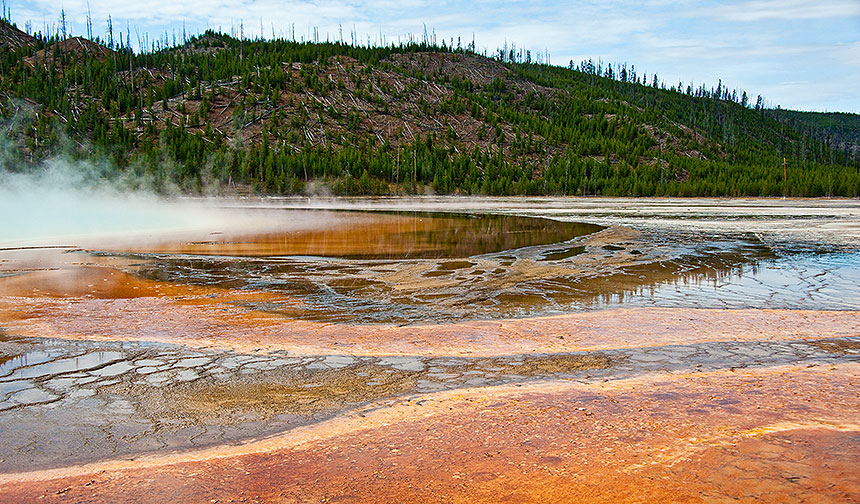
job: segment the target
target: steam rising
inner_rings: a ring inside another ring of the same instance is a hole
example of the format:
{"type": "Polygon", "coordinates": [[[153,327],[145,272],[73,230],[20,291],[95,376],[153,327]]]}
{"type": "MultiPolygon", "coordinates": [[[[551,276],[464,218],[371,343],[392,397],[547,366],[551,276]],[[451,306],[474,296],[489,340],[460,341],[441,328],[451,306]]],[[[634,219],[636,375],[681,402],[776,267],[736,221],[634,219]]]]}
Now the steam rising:
{"type": "Polygon", "coordinates": [[[280,227],[286,224],[284,215],[255,215],[216,206],[213,201],[161,197],[149,191],[127,189],[139,182],[108,177],[110,167],[100,167],[91,163],[78,163],[54,159],[44,163],[30,173],[0,172],[0,211],[4,217],[0,223],[0,248],[31,247],[53,245],[91,247],[141,243],[171,239],[203,239],[211,233],[248,232],[280,227]]]}

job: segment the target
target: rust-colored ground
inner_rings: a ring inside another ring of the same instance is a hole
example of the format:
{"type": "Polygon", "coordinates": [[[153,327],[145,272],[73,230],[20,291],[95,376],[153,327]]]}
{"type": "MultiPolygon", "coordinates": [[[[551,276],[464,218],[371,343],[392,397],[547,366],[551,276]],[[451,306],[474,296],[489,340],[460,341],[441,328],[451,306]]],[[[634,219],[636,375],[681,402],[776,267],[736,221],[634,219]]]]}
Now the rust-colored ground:
{"type": "Polygon", "coordinates": [[[727,502],[857,502],[860,497],[860,410],[860,363],[804,368],[782,367],[746,372],[725,371],[709,374],[659,375],[595,384],[554,382],[443,393],[374,410],[370,409],[254,443],[191,453],[0,477],[0,499],[7,502],[727,502]]]}
{"type": "Polygon", "coordinates": [[[273,302],[300,306],[300,301],[282,295],[257,291],[190,286],[141,279],[110,268],[82,268],[37,272],[0,279],[0,324],[18,335],[67,339],[157,341],[196,347],[223,347],[242,351],[285,349],[293,353],[312,355],[346,353],[356,355],[502,355],[535,352],[550,353],[720,341],[759,341],[816,339],[860,335],[860,311],[763,310],[757,309],[727,310],[659,308],[639,308],[577,313],[551,317],[425,325],[340,325],[293,319],[245,308],[243,302],[273,302]]]}

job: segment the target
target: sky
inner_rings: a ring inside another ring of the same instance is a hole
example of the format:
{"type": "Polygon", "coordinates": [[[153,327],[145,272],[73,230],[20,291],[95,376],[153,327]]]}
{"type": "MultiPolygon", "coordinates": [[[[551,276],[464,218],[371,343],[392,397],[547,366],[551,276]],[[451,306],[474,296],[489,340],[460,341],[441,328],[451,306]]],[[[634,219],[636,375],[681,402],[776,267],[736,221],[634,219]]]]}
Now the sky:
{"type": "Polygon", "coordinates": [[[71,34],[86,35],[87,11],[91,12],[94,34],[106,39],[108,15],[117,29],[130,33],[133,45],[148,32],[150,38],[199,33],[209,28],[252,37],[283,37],[310,40],[315,26],[321,40],[351,39],[354,32],[363,43],[404,40],[410,35],[422,39],[425,28],[440,42],[461,39],[464,46],[474,38],[478,50],[490,53],[506,44],[549,55],[552,64],[561,65],[590,59],[634,65],[638,74],[656,75],[669,86],[679,83],[715,87],[720,80],[731,89],[745,90],[752,97],[763,96],[767,105],[800,110],[860,113],[860,0],[738,0],[716,1],[659,0],[583,1],[522,1],[374,0],[332,1],[222,0],[129,0],[122,2],[95,0],[4,0],[16,25],[35,31],[56,30],[63,9],[71,34]]]}

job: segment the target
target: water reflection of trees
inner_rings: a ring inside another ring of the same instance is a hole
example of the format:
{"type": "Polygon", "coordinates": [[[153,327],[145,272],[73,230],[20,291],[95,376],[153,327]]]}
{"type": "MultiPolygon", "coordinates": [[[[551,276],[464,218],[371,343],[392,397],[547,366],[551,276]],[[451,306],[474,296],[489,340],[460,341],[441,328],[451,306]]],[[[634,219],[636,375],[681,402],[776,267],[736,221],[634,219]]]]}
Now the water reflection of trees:
{"type": "MultiPolygon", "coordinates": [[[[672,287],[697,287],[712,286],[715,297],[720,295],[720,286],[741,275],[756,276],[762,267],[777,257],[768,247],[754,243],[739,243],[728,249],[686,254],[670,260],[644,263],[625,267],[609,275],[578,278],[561,278],[545,283],[539,282],[534,286],[557,306],[569,306],[589,308],[624,305],[636,299],[655,297],[661,290],[672,287]]],[[[696,295],[701,296],[701,288],[696,295]]]]}

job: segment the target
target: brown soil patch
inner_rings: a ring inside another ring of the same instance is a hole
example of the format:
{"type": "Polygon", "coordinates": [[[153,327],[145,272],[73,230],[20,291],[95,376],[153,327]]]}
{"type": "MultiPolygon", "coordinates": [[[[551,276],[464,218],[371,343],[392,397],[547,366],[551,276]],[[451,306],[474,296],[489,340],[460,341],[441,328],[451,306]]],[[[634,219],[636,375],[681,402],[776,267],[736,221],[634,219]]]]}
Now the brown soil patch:
{"type": "Polygon", "coordinates": [[[27,64],[33,67],[38,64],[41,65],[47,69],[51,69],[62,74],[64,69],[59,59],[54,62],[53,57],[75,57],[92,56],[99,60],[103,61],[115,54],[114,51],[105,46],[99,44],[82,37],[72,37],[56,43],[46,49],[38,51],[32,56],[24,59],[27,64]],[[51,65],[53,61],[55,66],[51,65]]]}

